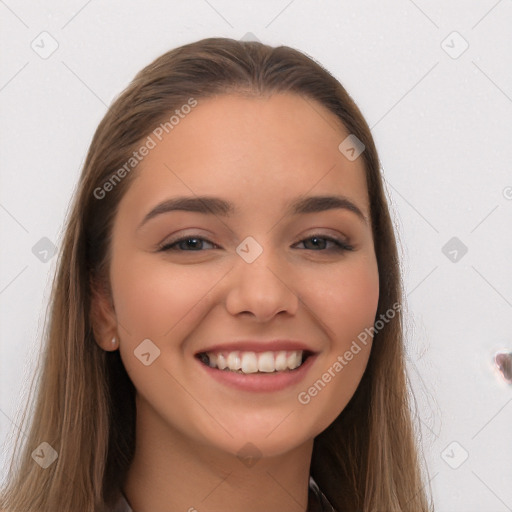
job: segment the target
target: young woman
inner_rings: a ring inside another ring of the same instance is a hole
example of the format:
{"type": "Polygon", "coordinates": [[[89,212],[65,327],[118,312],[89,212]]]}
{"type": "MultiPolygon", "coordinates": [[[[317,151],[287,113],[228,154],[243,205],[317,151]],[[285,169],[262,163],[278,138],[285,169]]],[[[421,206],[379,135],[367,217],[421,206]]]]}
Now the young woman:
{"type": "Polygon", "coordinates": [[[52,295],[46,349],[26,441],[18,446],[0,505],[8,512],[122,512],[232,511],[239,512],[345,511],[430,512],[409,397],[402,333],[401,286],[396,244],[372,135],[360,112],[340,83],[317,63],[295,49],[211,37],[170,51],[143,69],[110,108],[95,133],[79,183],[62,244],[52,295]]]}

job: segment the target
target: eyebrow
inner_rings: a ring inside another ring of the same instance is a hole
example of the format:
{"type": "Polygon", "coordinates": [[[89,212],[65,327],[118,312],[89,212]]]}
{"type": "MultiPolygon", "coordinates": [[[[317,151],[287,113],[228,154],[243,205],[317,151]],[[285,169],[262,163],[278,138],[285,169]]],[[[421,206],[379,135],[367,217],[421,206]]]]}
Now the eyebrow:
{"type": "MultiPolygon", "coordinates": [[[[204,214],[210,214],[225,217],[230,217],[237,214],[238,210],[234,204],[218,197],[208,196],[183,196],[179,197],[171,198],[160,203],[147,213],[137,229],[138,230],[147,222],[157,216],[166,213],[174,211],[186,211],[204,214]]],[[[312,196],[299,198],[288,205],[285,216],[316,213],[334,209],[343,209],[354,213],[361,220],[368,225],[368,220],[359,207],[346,197],[337,195],[328,195],[326,196],[312,196]]]]}

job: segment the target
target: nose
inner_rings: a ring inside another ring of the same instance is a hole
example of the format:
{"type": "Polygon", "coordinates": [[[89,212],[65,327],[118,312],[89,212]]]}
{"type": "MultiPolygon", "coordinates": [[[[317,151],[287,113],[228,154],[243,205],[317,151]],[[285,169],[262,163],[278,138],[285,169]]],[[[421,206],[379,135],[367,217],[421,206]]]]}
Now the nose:
{"type": "Polygon", "coordinates": [[[272,256],[270,250],[264,250],[251,264],[239,257],[235,264],[236,268],[231,273],[229,287],[226,300],[226,307],[229,313],[233,315],[244,313],[252,315],[260,322],[267,322],[279,313],[287,313],[294,316],[298,308],[299,298],[293,287],[293,278],[283,262],[278,262],[278,258],[272,256]]]}

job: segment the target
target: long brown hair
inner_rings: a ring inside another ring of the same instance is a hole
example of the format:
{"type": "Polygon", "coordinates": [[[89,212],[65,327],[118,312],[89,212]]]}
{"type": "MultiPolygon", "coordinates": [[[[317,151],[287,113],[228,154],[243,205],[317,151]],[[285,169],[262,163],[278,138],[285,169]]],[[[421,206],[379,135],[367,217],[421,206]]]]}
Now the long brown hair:
{"type": "MultiPolygon", "coordinates": [[[[317,62],[296,50],[285,46],[273,47],[256,42],[243,42],[225,38],[209,38],[168,51],[138,73],[122,94],[115,100],[95,132],[68,217],[51,294],[49,321],[45,331],[45,348],[38,376],[34,410],[26,409],[22,421],[24,426],[27,413],[31,415],[25,438],[20,439],[20,428],[0,506],[11,512],[88,512],[107,511],[116,501],[134,453],[135,429],[135,389],[125,370],[118,351],[105,351],[96,344],[91,325],[91,299],[96,282],[109,289],[110,236],[117,206],[135,174],[136,169],[111,186],[107,195],[99,199],[98,192],[123,167],[143,140],[167,117],[190,100],[232,93],[258,95],[289,92],[320,103],[337,116],[349,133],[357,136],[366,148],[363,152],[380,289],[377,319],[403,300],[396,241],[380,173],[380,165],[371,132],[357,106],[339,82],[317,62]],[[45,441],[59,454],[55,462],[44,470],[31,455],[45,441]]],[[[315,438],[310,473],[333,505],[340,511],[426,512],[431,510],[417,444],[418,433],[410,400],[403,342],[403,314],[397,310],[393,319],[376,332],[367,368],[353,397],[335,421],[315,438]]]]}

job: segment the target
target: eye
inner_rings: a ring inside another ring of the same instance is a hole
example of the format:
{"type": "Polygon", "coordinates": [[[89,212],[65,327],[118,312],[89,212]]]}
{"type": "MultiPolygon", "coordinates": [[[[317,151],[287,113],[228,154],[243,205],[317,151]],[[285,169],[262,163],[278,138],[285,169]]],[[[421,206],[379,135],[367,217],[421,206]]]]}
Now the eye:
{"type": "Polygon", "coordinates": [[[305,249],[313,250],[318,252],[318,250],[328,252],[336,252],[353,251],[354,247],[339,239],[333,237],[317,235],[313,235],[307,238],[306,238],[299,242],[300,243],[314,241],[314,243],[309,245],[311,246],[305,249]],[[326,241],[335,245],[329,249],[325,249],[326,241]],[[324,241],[324,243],[318,244],[318,241],[324,241]]]}
{"type": "MultiPolygon", "coordinates": [[[[159,246],[158,251],[161,252],[175,251],[186,252],[200,252],[204,247],[204,243],[211,244],[214,248],[218,248],[217,245],[202,237],[199,236],[189,235],[159,246]]],[[[326,236],[314,235],[300,241],[299,243],[314,241],[311,247],[306,247],[306,249],[316,251],[335,252],[354,251],[353,247],[342,240],[332,237],[326,236]],[[329,243],[335,245],[329,249],[324,247],[329,243]],[[318,244],[318,241],[325,241],[322,243],[318,244]]]]}
{"type": "Polygon", "coordinates": [[[190,235],[165,244],[159,247],[158,251],[182,251],[189,252],[188,249],[192,249],[192,251],[201,251],[203,242],[209,243],[213,246],[217,247],[216,245],[204,238],[198,236],[190,235]],[[175,247],[179,245],[179,248],[175,247]]]}

